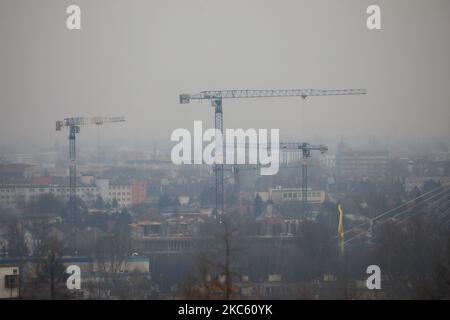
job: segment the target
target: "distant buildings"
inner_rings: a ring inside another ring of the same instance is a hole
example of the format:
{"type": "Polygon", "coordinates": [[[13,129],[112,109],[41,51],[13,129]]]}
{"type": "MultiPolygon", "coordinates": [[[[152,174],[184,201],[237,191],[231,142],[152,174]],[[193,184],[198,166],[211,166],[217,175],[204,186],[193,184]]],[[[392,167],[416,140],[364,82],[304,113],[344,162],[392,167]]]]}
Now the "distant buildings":
{"type": "Polygon", "coordinates": [[[0,164],[0,183],[22,183],[26,181],[31,179],[33,172],[33,166],[25,164],[0,164]]]}
{"type": "Polygon", "coordinates": [[[416,187],[420,189],[423,187],[424,183],[431,180],[437,183],[446,184],[450,184],[450,177],[419,177],[413,176],[415,177],[407,177],[405,180],[405,190],[406,192],[410,192],[416,187]]]}
{"type": "Polygon", "coordinates": [[[131,200],[132,204],[138,204],[142,203],[147,199],[148,195],[148,185],[147,181],[133,181],[131,184],[131,196],[132,196],[131,200]]]}
{"type": "Polygon", "coordinates": [[[131,203],[131,185],[123,184],[125,185],[117,184],[113,184],[109,186],[107,199],[108,202],[112,203],[116,200],[119,206],[120,207],[127,207],[132,204],[131,203]]]}
{"type": "Polygon", "coordinates": [[[376,176],[381,177],[387,173],[389,158],[389,152],[386,150],[359,150],[346,149],[338,151],[336,162],[338,172],[343,176],[360,177],[372,177],[376,176]]]}
{"type": "MultiPolygon", "coordinates": [[[[14,184],[16,185],[0,185],[0,205],[7,206],[23,205],[31,201],[38,200],[40,196],[47,194],[52,194],[65,201],[69,199],[69,186],[51,185],[14,184]]],[[[97,186],[80,186],[76,188],[77,196],[81,198],[82,200],[87,202],[95,200],[98,194],[97,186]]]]}
{"type": "Polygon", "coordinates": [[[0,299],[15,299],[19,297],[19,269],[17,265],[13,264],[0,264],[0,299]]]}
{"type": "Polygon", "coordinates": [[[319,162],[319,163],[328,168],[332,169],[336,167],[336,157],[334,154],[330,154],[324,153],[325,154],[320,154],[318,158],[319,162]]]}
{"type": "MultiPolygon", "coordinates": [[[[303,192],[301,188],[276,188],[269,190],[269,199],[276,203],[281,203],[289,201],[302,201],[302,192],[303,192]]],[[[309,204],[322,204],[325,200],[325,191],[308,189],[307,192],[307,200],[309,204]]]]}
{"type": "Polygon", "coordinates": [[[148,195],[148,183],[143,180],[134,180],[129,184],[116,184],[110,183],[110,179],[97,179],[96,184],[98,188],[100,196],[102,197],[105,202],[112,203],[115,199],[120,207],[127,207],[131,205],[141,204],[147,199],[148,195]]]}
{"type": "MultiPolygon", "coordinates": [[[[110,180],[106,179],[99,179],[96,181],[91,180],[92,184],[87,185],[83,184],[76,187],[77,196],[87,203],[92,202],[96,200],[98,196],[101,196],[105,202],[112,204],[116,200],[119,207],[127,207],[131,205],[139,204],[145,201],[147,197],[147,182],[143,181],[134,181],[129,184],[110,184],[110,180]]],[[[0,205],[7,206],[12,206],[24,204],[37,200],[41,195],[50,194],[65,201],[69,200],[69,187],[55,184],[46,184],[38,185],[30,184],[12,184],[0,185],[0,205]]]]}

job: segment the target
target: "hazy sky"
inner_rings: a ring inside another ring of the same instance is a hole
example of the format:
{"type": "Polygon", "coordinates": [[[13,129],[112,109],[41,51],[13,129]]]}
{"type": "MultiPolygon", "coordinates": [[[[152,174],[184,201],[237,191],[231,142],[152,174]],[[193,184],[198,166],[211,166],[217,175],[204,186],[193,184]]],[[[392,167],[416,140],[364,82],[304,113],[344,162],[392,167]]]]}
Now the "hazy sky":
{"type": "MultiPolygon", "coordinates": [[[[394,1],[332,0],[146,0],[48,1],[0,0],[0,146],[6,142],[51,144],[57,139],[63,142],[64,134],[55,132],[55,121],[70,116],[125,115],[127,123],[103,126],[101,135],[125,141],[168,140],[173,129],[183,127],[192,129],[194,120],[204,120],[206,124],[213,125],[213,109],[206,103],[178,104],[178,93],[194,93],[210,89],[367,88],[368,96],[310,98],[306,101],[294,99],[225,100],[224,105],[225,127],[279,128],[283,135],[330,136],[370,134],[395,137],[450,137],[450,0],[398,0],[394,1]],[[366,8],[371,4],[380,4],[382,11],[382,31],[369,31],[366,27],[366,8]],[[82,13],[82,31],[66,30],[66,7],[71,4],[80,5],[82,13]]],[[[82,129],[81,140],[95,139],[95,129],[82,129]]]]}

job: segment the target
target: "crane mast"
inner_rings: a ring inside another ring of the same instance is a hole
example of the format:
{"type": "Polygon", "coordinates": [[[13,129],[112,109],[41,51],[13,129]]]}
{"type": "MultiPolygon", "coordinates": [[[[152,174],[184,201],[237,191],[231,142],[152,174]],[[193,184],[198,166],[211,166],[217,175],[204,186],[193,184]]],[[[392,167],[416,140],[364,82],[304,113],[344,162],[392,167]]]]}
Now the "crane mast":
{"type": "MultiPolygon", "coordinates": [[[[301,186],[302,196],[303,214],[306,218],[308,215],[308,203],[307,194],[308,180],[307,163],[307,159],[311,157],[311,151],[320,151],[321,154],[325,153],[329,149],[324,145],[312,145],[305,142],[301,143],[295,142],[280,142],[279,147],[280,153],[287,150],[292,151],[301,151],[302,155],[302,181],[301,186]]],[[[239,186],[239,172],[249,170],[259,170],[262,166],[259,164],[250,165],[249,163],[244,165],[235,165],[229,166],[225,165],[224,168],[225,171],[230,171],[233,173],[236,186],[236,192],[239,198],[240,187],[239,186]]],[[[283,165],[279,168],[296,168],[288,165],[283,166],[283,165]]]]}
{"type": "MultiPolygon", "coordinates": [[[[311,96],[333,96],[356,95],[362,95],[366,94],[366,89],[346,89],[334,90],[312,89],[286,89],[276,90],[270,89],[268,90],[220,90],[204,91],[194,94],[180,94],[179,99],[180,104],[188,104],[192,100],[210,100],[211,104],[215,111],[215,128],[223,135],[223,114],[222,99],[228,99],[263,98],[288,97],[300,97],[304,99],[311,96]]],[[[216,191],[216,214],[224,214],[224,185],[223,178],[224,164],[214,164],[216,191]]],[[[307,173],[307,168],[305,165],[304,169],[305,177],[307,173]]],[[[305,199],[303,203],[307,203],[305,199]]]]}
{"type": "Polygon", "coordinates": [[[308,172],[307,159],[311,157],[311,151],[320,151],[322,154],[329,150],[325,145],[312,145],[308,143],[280,143],[280,150],[302,150],[302,164],[301,169],[302,173],[301,176],[302,181],[301,186],[302,194],[303,216],[306,217],[308,216],[308,195],[307,197],[308,191],[308,172]]]}

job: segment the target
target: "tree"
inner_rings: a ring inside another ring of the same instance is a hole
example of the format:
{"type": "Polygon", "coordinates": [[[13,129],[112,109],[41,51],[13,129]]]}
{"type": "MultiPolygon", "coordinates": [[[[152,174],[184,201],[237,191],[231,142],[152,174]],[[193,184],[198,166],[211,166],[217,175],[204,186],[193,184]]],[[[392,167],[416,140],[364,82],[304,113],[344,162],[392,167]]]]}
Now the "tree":
{"type": "Polygon", "coordinates": [[[66,209],[63,203],[57,198],[53,194],[49,193],[50,194],[44,194],[39,197],[37,201],[31,202],[30,207],[30,213],[47,214],[55,214],[62,215],[65,213],[66,209]]]}
{"type": "Polygon", "coordinates": [[[166,194],[163,194],[158,201],[157,206],[159,212],[162,212],[165,208],[169,207],[173,207],[177,208],[180,207],[180,203],[178,199],[179,198],[173,197],[175,198],[170,197],[166,194]]]}
{"type": "Polygon", "coordinates": [[[96,198],[95,202],[94,203],[94,208],[100,210],[106,209],[105,208],[105,203],[103,199],[99,194],[96,198]]]}
{"type": "Polygon", "coordinates": [[[48,297],[53,300],[62,295],[62,292],[59,290],[58,285],[64,283],[67,277],[63,263],[63,256],[65,252],[64,245],[57,238],[49,236],[44,239],[39,245],[36,252],[37,260],[37,276],[33,280],[30,289],[27,293],[33,297],[38,298],[48,297]]]}
{"type": "Polygon", "coordinates": [[[131,224],[132,220],[131,216],[129,212],[125,207],[118,216],[116,221],[117,225],[124,227],[128,227],[129,224],[131,224]]]}
{"type": "Polygon", "coordinates": [[[258,193],[255,197],[254,206],[254,215],[257,216],[261,215],[264,209],[264,205],[262,199],[258,193]]]}
{"type": "Polygon", "coordinates": [[[204,206],[213,204],[215,200],[215,192],[214,188],[210,187],[205,187],[201,192],[199,198],[201,205],[205,205],[204,206]]]}
{"type": "Polygon", "coordinates": [[[19,219],[14,219],[8,223],[8,249],[7,247],[8,256],[18,258],[18,264],[20,272],[19,275],[19,288],[23,287],[24,269],[24,260],[29,254],[29,249],[26,242],[24,229],[23,225],[19,219]]]}
{"type": "Polygon", "coordinates": [[[119,205],[117,200],[118,199],[114,198],[111,205],[113,209],[114,207],[114,209],[118,208],[119,205]]]}
{"type": "Polygon", "coordinates": [[[240,261],[241,247],[239,240],[240,229],[240,220],[232,214],[228,213],[211,219],[208,223],[206,234],[211,235],[211,240],[203,247],[199,247],[198,264],[199,276],[190,278],[187,286],[185,286],[185,294],[192,298],[211,298],[215,294],[219,293],[223,294],[223,298],[227,300],[231,299],[233,294],[233,277],[237,276],[240,261]],[[216,280],[211,280],[214,276],[222,278],[223,282],[216,280]]]}
{"type": "Polygon", "coordinates": [[[420,217],[416,216],[405,224],[390,222],[382,224],[378,233],[380,245],[374,255],[389,282],[385,286],[389,298],[400,299],[450,299],[450,238],[447,227],[437,219],[420,217]]]}
{"type": "Polygon", "coordinates": [[[143,272],[137,271],[133,271],[129,273],[118,279],[116,283],[114,292],[115,296],[119,299],[147,299],[152,298],[154,291],[155,291],[149,274],[143,272]]]}
{"type": "Polygon", "coordinates": [[[29,253],[28,247],[26,243],[25,235],[22,223],[17,220],[10,222],[8,226],[8,255],[11,257],[26,257],[29,253]]]}
{"type": "Polygon", "coordinates": [[[305,222],[300,225],[297,237],[297,249],[298,265],[297,267],[298,273],[302,275],[304,279],[310,280],[320,278],[323,274],[334,270],[334,265],[333,242],[335,233],[325,225],[314,222],[305,222]]]}
{"type": "Polygon", "coordinates": [[[116,289],[120,287],[120,274],[125,267],[131,255],[131,249],[129,233],[119,228],[114,231],[114,233],[101,239],[96,243],[95,250],[95,257],[98,267],[98,291],[102,292],[103,296],[115,295],[116,289]]]}

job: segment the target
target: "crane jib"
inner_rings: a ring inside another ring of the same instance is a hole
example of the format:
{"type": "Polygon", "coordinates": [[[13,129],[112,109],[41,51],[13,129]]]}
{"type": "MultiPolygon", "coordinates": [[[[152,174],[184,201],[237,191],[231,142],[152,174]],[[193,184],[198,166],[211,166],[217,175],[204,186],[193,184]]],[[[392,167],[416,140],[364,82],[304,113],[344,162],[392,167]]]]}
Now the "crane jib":
{"type": "Polygon", "coordinates": [[[346,89],[334,90],[312,89],[288,89],[286,90],[221,90],[203,91],[199,93],[191,95],[189,94],[180,94],[180,104],[189,103],[191,99],[202,100],[227,99],[253,98],[282,97],[300,97],[305,98],[309,96],[330,96],[353,95],[362,95],[366,94],[366,89],[346,89]]]}

